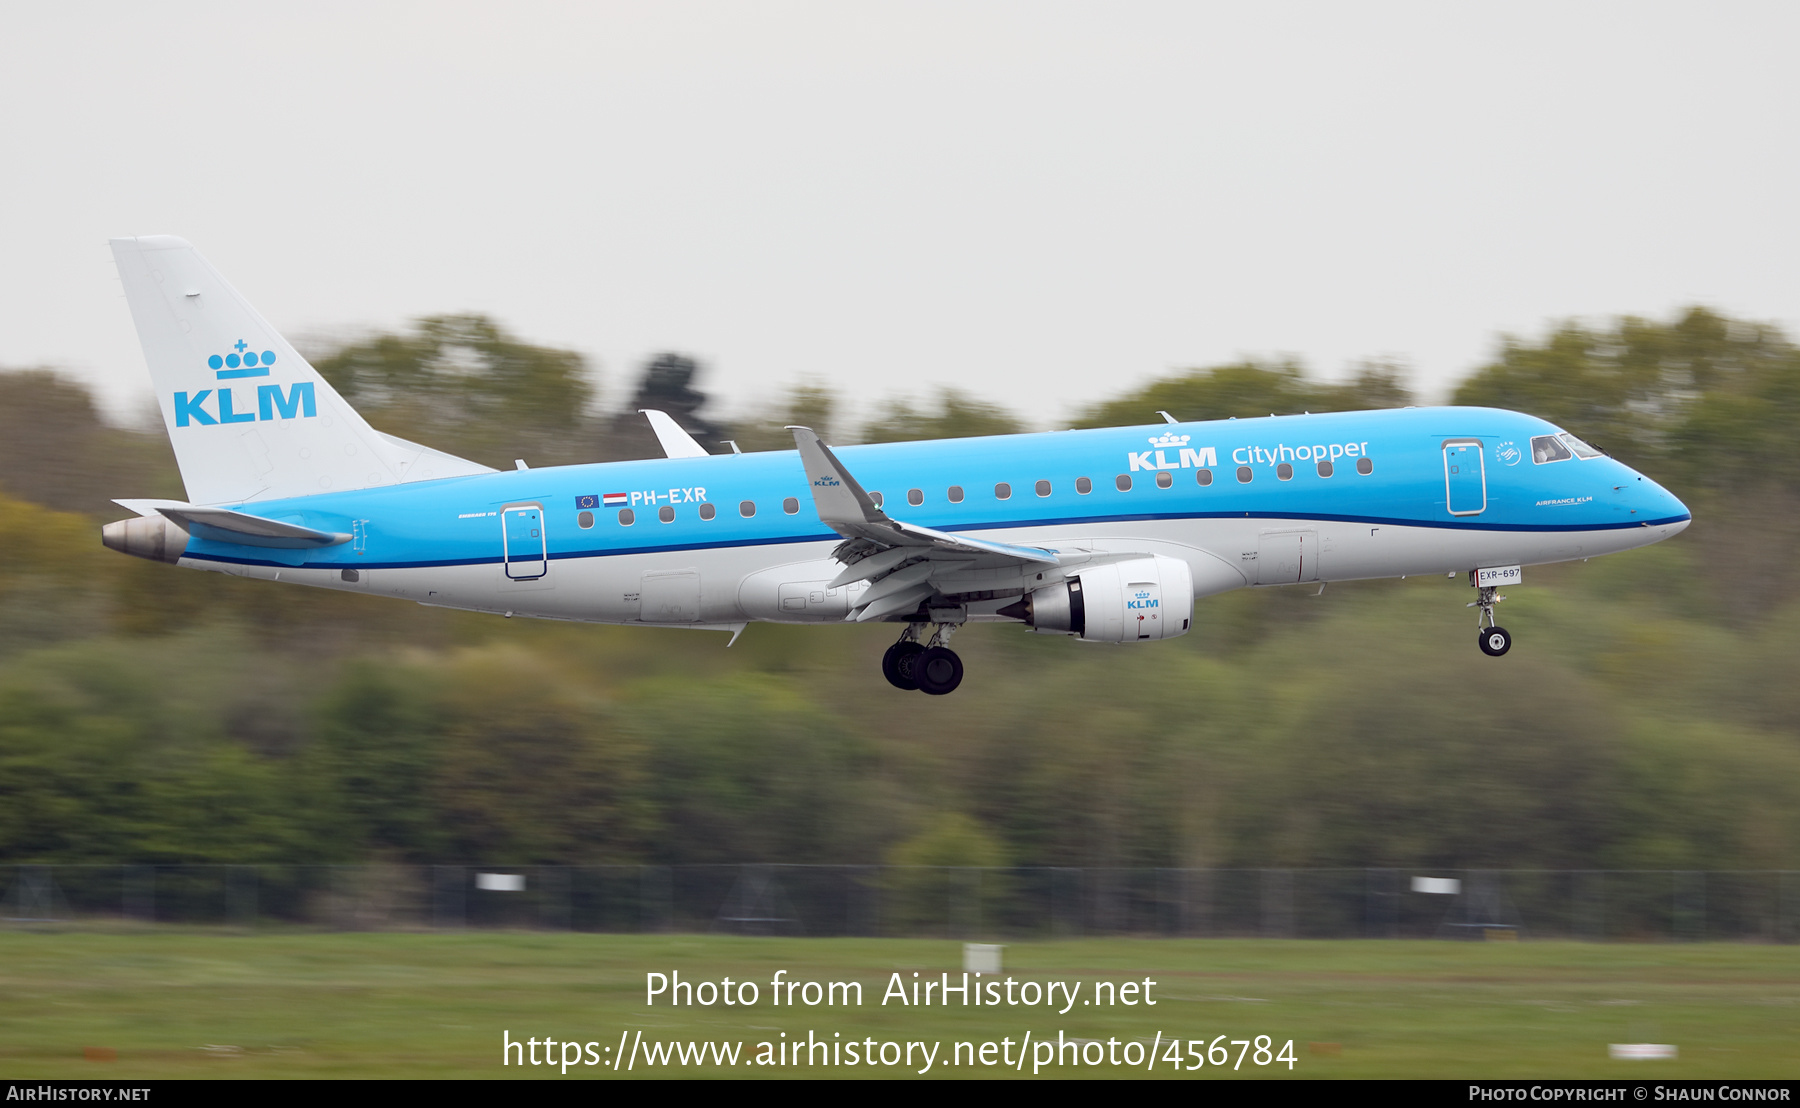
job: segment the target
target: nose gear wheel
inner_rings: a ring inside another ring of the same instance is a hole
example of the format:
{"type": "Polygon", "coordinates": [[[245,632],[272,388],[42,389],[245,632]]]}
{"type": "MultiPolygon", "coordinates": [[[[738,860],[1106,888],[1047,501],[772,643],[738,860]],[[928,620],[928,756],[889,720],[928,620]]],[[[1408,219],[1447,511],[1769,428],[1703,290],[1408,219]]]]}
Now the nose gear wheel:
{"type": "Polygon", "coordinates": [[[1491,657],[1499,657],[1508,652],[1512,644],[1512,637],[1509,632],[1497,625],[1494,614],[1494,606],[1507,598],[1503,594],[1499,594],[1496,587],[1484,586],[1479,589],[1478,600],[1466,606],[1479,608],[1478,619],[1478,644],[1483,653],[1491,657]]]}

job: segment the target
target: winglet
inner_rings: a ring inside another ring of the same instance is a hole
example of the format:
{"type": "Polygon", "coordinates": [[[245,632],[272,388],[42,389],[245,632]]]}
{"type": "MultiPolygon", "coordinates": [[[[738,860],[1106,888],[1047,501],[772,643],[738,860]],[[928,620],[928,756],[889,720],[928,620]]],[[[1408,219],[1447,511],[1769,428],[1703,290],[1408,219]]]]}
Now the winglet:
{"type": "Polygon", "coordinates": [[[888,523],[888,518],[814,431],[804,426],[789,426],[797,446],[821,521],[836,529],[838,524],[862,525],[888,523]]]}
{"type": "Polygon", "coordinates": [[[666,456],[672,458],[707,456],[708,452],[699,444],[668,415],[660,410],[639,410],[648,419],[666,456]]]}

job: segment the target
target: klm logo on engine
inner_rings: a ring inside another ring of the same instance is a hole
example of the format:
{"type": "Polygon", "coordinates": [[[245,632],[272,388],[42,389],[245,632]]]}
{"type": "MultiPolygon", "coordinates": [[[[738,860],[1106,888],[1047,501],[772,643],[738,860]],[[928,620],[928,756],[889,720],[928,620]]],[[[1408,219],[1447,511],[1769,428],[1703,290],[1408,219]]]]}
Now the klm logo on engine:
{"type": "MultiPolygon", "coordinates": [[[[315,417],[317,413],[316,392],[313,382],[299,382],[285,388],[278,384],[256,385],[254,407],[244,389],[235,398],[231,388],[205,389],[192,393],[178,391],[173,394],[176,426],[181,429],[192,425],[214,425],[315,417]]],[[[272,351],[253,352],[241,338],[230,353],[209,356],[207,363],[219,380],[267,377],[278,356],[272,351]]]]}
{"type": "Polygon", "coordinates": [[[1159,436],[1148,439],[1150,446],[1157,449],[1134,453],[1128,452],[1130,470],[1170,470],[1184,468],[1201,468],[1217,466],[1216,451],[1215,447],[1188,448],[1189,436],[1167,432],[1159,436]],[[1165,454],[1178,449],[1176,461],[1170,461],[1165,454]]]}
{"type": "Polygon", "coordinates": [[[1136,590],[1126,599],[1126,609],[1131,610],[1140,610],[1155,609],[1159,607],[1159,601],[1149,590],[1136,590]]]}

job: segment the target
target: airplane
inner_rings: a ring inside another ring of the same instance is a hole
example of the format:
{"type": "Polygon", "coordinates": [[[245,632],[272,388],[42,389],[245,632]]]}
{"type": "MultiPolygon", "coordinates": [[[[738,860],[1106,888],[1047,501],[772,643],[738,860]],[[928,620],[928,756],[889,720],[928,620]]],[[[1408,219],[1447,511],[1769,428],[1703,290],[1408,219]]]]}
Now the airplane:
{"type": "Polygon", "coordinates": [[[1234,589],[1430,574],[1467,575],[1476,592],[1478,647],[1490,657],[1507,654],[1513,638],[1493,617],[1501,588],[1522,581],[1522,567],[1620,552],[1670,538],[1690,525],[1689,509],[1660,485],[1540,417],[1487,407],[1433,407],[1187,422],[1161,412],[1162,424],[832,448],[810,428],[793,426],[794,451],[710,454],[664,412],[644,411],[667,458],[502,471],[374,430],[186,240],[157,235],[110,242],[189,500],[118,499],[135,517],[104,525],[107,548],[188,568],[411,600],[421,604],[537,618],[727,631],[733,643],[748,623],[888,623],[900,629],[881,666],[894,687],[943,696],[960,685],[964,666],[948,642],[966,623],[999,621],[1092,643],[1171,640],[1192,629],[1196,601],[1234,589]]]}

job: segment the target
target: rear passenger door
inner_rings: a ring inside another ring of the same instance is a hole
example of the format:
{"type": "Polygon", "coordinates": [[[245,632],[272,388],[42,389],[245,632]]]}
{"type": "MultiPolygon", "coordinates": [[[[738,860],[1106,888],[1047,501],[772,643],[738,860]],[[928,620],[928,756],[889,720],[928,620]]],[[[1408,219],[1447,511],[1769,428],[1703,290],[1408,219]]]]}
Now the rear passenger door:
{"type": "Polygon", "coordinates": [[[503,521],[503,559],[506,577],[515,580],[538,580],[547,574],[547,544],[541,503],[508,505],[501,513],[503,521]]]}

